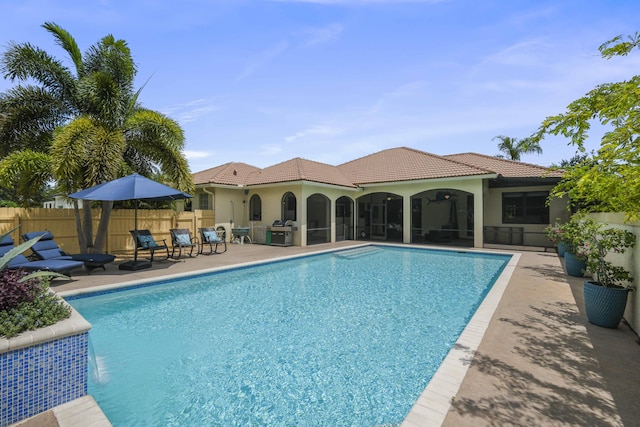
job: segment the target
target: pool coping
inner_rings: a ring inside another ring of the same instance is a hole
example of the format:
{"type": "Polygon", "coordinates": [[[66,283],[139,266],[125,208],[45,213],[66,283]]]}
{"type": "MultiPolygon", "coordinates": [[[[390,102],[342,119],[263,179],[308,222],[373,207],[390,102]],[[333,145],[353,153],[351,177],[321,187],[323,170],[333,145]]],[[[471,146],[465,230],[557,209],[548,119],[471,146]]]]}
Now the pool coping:
{"type": "Polygon", "coordinates": [[[265,260],[261,260],[203,269],[100,286],[57,292],[62,298],[104,293],[121,289],[205,274],[241,269],[264,264],[281,262],[293,259],[369,246],[387,246],[403,248],[411,247],[419,249],[490,254],[509,256],[509,260],[461,334],[421,394],[400,425],[406,427],[438,426],[442,425],[469,368],[471,362],[480,344],[520,258],[520,254],[516,252],[477,248],[432,247],[426,248],[422,245],[404,245],[380,242],[369,242],[340,249],[335,248],[306,253],[296,254],[265,260]]]}
{"type": "MultiPolygon", "coordinates": [[[[246,262],[235,264],[196,270],[192,271],[147,278],[124,282],[87,288],[56,292],[58,296],[63,298],[81,296],[89,294],[96,294],[105,293],[111,291],[116,291],[122,288],[127,288],[146,285],[151,283],[169,281],[171,280],[232,270],[237,270],[259,265],[282,262],[293,259],[306,257],[346,250],[367,246],[371,246],[374,244],[368,243],[350,246],[348,248],[334,249],[336,248],[307,253],[295,254],[271,259],[246,262]]],[[[388,245],[392,247],[398,245],[388,245]]]]}
{"type": "Polygon", "coordinates": [[[477,249],[469,252],[490,253],[495,253],[511,255],[510,259],[500,275],[439,367],[416,402],[402,422],[401,427],[441,426],[442,425],[464,379],[471,363],[515,269],[520,258],[520,253],[507,253],[477,249]]]}

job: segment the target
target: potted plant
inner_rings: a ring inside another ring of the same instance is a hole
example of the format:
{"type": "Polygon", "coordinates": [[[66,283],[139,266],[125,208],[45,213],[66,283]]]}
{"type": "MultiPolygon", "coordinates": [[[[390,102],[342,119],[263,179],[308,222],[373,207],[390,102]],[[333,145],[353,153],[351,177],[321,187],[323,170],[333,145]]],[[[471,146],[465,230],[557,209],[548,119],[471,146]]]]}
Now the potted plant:
{"type": "Polygon", "coordinates": [[[559,219],[556,219],[555,223],[545,229],[546,236],[553,242],[558,244],[558,254],[564,258],[564,264],[568,275],[578,277],[582,277],[586,268],[586,256],[577,250],[578,243],[582,240],[581,234],[583,231],[581,223],[582,216],[578,214],[571,215],[570,220],[564,223],[560,223],[559,219]]]}
{"type": "Polygon", "coordinates": [[[581,222],[581,236],[578,242],[577,249],[586,259],[586,268],[591,273],[593,280],[585,281],[583,288],[586,314],[590,323],[609,328],[616,328],[623,317],[629,292],[633,289],[632,284],[634,280],[630,272],[623,267],[615,265],[605,257],[611,252],[622,253],[635,246],[636,238],[634,234],[628,231],[612,227],[608,227],[591,219],[586,219],[581,222]]]}
{"type": "Polygon", "coordinates": [[[546,236],[552,243],[556,244],[559,257],[564,257],[566,251],[571,248],[572,244],[572,238],[569,233],[571,225],[567,222],[563,223],[562,224],[560,218],[556,218],[555,222],[544,230],[546,236]]]}

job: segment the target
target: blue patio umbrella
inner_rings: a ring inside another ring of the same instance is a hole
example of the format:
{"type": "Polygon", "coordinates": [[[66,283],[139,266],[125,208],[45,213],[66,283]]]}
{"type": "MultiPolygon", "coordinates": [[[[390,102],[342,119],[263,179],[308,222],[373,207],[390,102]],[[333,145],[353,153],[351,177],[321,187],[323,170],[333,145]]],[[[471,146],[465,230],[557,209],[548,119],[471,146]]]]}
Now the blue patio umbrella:
{"type": "MultiPolygon", "coordinates": [[[[145,177],[138,174],[133,174],[104,183],[95,186],[75,193],[69,194],[68,197],[84,200],[105,201],[113,201],[134,200],[134,229],[137,233],[137,225],[138,221],[137,214],[138,200],[148,200],[152,201],[175,200],[192,198],[193,196],[145,177]]],[[[134,260],[120,265],[120,269],[136,270],[143,268],[150,267],[151,263],[148,261],[138,261],[137,256],[137,244],[134,244],[134,260]]]]}

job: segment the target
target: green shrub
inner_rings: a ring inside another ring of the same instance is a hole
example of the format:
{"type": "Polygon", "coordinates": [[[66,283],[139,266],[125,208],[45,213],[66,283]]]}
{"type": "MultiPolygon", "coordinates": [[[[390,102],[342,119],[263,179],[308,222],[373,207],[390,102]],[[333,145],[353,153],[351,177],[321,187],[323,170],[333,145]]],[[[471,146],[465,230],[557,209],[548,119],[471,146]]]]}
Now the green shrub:
{"type": "Polygon", "coordinates": [[[10,338],[28,330],[34,330],[42,327],[49,326],[69,317],[71,313],[70,307],[64,303],[61,298],[50,292],[47,279],[39,278],[28,279],[21,282],[19,280],[27,275],[24,271],[5,271],[0,272],[0,319],[0,336],[10,338]]]}

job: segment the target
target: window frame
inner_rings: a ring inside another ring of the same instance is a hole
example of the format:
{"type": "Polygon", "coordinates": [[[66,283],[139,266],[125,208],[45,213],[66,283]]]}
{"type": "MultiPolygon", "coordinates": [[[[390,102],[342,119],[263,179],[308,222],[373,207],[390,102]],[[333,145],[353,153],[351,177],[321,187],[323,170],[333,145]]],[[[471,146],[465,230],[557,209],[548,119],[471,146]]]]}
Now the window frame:
{"type": "Polygon", "coordinates": [[[297,221],[297,199],[294,193],[289,191],[284,194],[282,200],[281,219],[285,221],[288,220],[297,221]],[[290,213],[293,212],[293,215],[290,213]],[[293,207],[293,209],[289,208],[293,207]]]}
{"type": "Polygon", "coordinates": [[[518,191],[516,192],[503,192],[501,210],[503,224],[549,224],[550,212],[547,202],[549,195],[549,191],[518,191]],[[519,203],[508,204],[508,198],[519,203]],[[538,201],[542,199],[542,204],[538,201]],[[534,218],[540,218],[536,221],[534,218]]]}
{"type": "Polygon", "coordinates": [[[250,221],[262,221],[262,204],[260,196],[255,194],[250,197],[249,205],[249,209],[250,221]],[[255,216],[257,213],[257,219],[255,216]],[[257,212],[253,211],[257,210],[257,212]]]}
{"type": "Polygon", "coordinates": [[[210,206],[209,194],[205,193],[200,193],[198,199],[198,208],[201,210],[208,210],[210,209],[209,204],[210,206]],[[207,201],[204,204],[203,201],[207,201]],[[204,207],[202,206],[207,205],[204,207]]]}

